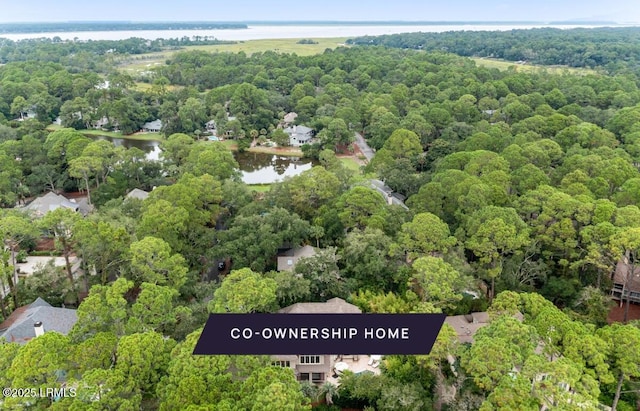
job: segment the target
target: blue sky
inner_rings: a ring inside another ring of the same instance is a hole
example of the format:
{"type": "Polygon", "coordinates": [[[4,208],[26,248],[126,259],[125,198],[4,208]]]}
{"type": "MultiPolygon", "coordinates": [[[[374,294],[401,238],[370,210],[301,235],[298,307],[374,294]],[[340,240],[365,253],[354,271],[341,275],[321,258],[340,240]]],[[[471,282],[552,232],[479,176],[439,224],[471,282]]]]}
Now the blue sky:
{"type": "Polygon", "coordinates": [[[488,21],[552,21],[572,19],[603,19],[621,22],[640,22],[640,0],[634,0],[366,0],[356,1],[334,0],[307,1],[297,0],[228,0],[224,1],[190,0],[171,1],[145,0],[108,0],[102,1],[82,0],[32,0],[25,2],[10,0],[0,0],[0,22],[66,21],[75,20],[189,21],[304,20],[359,20],[488,21]]]}

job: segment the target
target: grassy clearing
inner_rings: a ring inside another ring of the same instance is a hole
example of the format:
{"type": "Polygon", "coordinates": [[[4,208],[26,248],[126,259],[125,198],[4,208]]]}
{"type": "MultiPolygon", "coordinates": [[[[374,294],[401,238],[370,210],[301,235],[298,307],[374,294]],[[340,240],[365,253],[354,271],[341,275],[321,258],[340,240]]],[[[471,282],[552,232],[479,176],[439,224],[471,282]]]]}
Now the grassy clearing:
{"type": "MultiPolygon", "coordinates": [[[[150,90],[153,86],[152,84],[143,82],[135,82],[134,86],[133,88],[138,91],[145,92],[150,90]]],[[[181,89],[182,87],[174,85],[167,85],[166,88],[169,91],[175,91],[181,89]]]]}
{"type": "Polygon", "coordinates": [[[316,38],[310,39],[318,44],[298,44],[299,39],[273,39],[253,40],[241,42],[234,44],[227,44],[200,46],[191,46],[184,48],[188,50],[202,50],[210,52],[228,52],[233,53],[244,52],[249,55],[258,52],[273,51],[279,53],[295,53],[301,56],[308,56],[323,53],[327,48],[333,49],[344,44],[348,37],[343,38],[316,38]]]}
{"type": "MultiPolygon", "coordinates": [[[[209,52],[227,52],[232,53],[243,52],[250,55],[257,52],[274,51],[278,53],[295,53],[301,56],[308,56],[323,53],[327,48],[332,49],[344,45],[347,37],[339,38],[312,38],[318,44],[296,44],[301,39],[272,39],[254,40],[239,42],[235,44],[227,44],[200,46],[189,46],[179,50],[169,50],[159,53],[153,53],[131,56],[120,65],[120,69],[132,75],[138,75],[150,71],[157,67],[164,65],[166,61],[177,51],[192,50],[201,50],[209,52]]],[[[137,84],[136,86],[142,88],[145,86],[137,84]]]]}
{"type": "Polygon", "coordinates": [[[233,140],[224,140],[219,142],[220,143],[226,146],[229,150],[234,151],[238,150],[237,149],[237,143],[233,140]]]}
{"type": "MultiPolygon", "coordinates": [[[[124,135],[118,132],[113,132],[101,130],[91,129],[87,129],[83,130],[76,130],[86,136],[105,136],[114,138],[118,138],[128,140],[151,141],[161,141],[165,138],[159,133],[138,133],[130,135],[124,135]]],[[[52,124],[48,126],[47,125],[46,130],[51,132],[65,128],[56,124],[52,124]]]]}
{"type": "Polygon", "coordinates": [[[139,133],[128,135],[124,135],[118,132],[112,132],[100,130],[77,130],[81,133],[88,136],[105,136],[115,138],[119,138],[127,140],[152,141],[161,141],[165,138],[159,133],[139,133]]]}
{"type": "Polygon", "coordinates": [[[152,71],[153,68],[164,65],[166,61],[174,51],[168,51],[164,53],[152,53],[133,56],[128,57],[126,61],[121,66],[122,70],[130,74],[140,74],[144,72],[152,71]]]}
{"type": "MultiPolygon", "coordinates": [[[[260,153],[270,154],[282,156],[300,157],[304,156],[301,150],[297,148],[287,147],[252,147],[246,150],[247,152],[260,153]]],[[[238,150],[237,142],[233,140],[225,140],[220,143],[225,145],[229,150],[234,151],[238,150]]]]}
{"type": "Polygon", "coordinates": [[[255,153],[259,153],[272,154],[282,156],[301,157],[304,155],[300,149],[287,147],[253,147],[247,150],[247,151],[255,153]]]}
{"type": "Polygon", "coordinates": [[[360,170],[361,164],[356,158],[352,157],[339,157],[340,162],[348,169],[353,171],[360,174],[360,170]]]}
{"type": "Polygon", "coordinates": [[[515,67],[516,71],[520,71],[528,73],[543,71],[553,74],[561,74],[565,73],[582,75],[597,74],[595,70],[584,68],[575,68],[563,66],[548,66],[529,64],[523,64],[504,60],[485,58],[470,58],[475,61],[477,65],[489,68],[495,68],[502,71],[509,69],[511,67],[515,67]]]}
{"type": "Polygon", "coordinates": [[[248,185],[249,189],[253,191],[262,193],[270,191],[272,185],[270,184],[257,184],[253,185],[248,185]]]}

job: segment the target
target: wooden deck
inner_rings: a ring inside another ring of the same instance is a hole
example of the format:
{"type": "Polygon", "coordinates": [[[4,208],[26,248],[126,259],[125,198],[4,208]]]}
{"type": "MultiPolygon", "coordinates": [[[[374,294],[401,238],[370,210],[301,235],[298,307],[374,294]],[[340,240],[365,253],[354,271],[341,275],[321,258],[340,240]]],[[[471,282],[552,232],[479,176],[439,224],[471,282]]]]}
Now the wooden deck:
{"type": "MultiPolygon", "coordinates": [[[[611,309],[608,316],[608,323],[617,322],[622,322],[624,317],[624,308],[625,310],[624,304],[620,306],[619,302],[616,302],[616,306],[611,309]]],[[[640,320],[640,305],[638,304],[631,303],[629,309],[629,320],[640,320]]]]}

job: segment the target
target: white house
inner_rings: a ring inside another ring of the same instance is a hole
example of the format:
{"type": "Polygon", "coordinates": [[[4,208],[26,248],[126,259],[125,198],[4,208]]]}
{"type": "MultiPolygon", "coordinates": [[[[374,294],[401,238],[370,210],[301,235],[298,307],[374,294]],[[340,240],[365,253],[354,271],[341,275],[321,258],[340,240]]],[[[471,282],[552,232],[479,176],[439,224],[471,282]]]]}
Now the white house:
{"type": "Polygon", "coordinates": [[[313,129],[305,126],[299,125],[297,126],[295,125],[282,130],[289,135],[289,142],[290,146],[297,147],[310,143],[314,136],[313,129]]]}
{"type": "Polygon", "coordinates": [[[163,125],[161,120],[158,119],[151,122],[147,122],[142,126],[142,130],[145,132],[154,132],[156,133],[161,131],[163,125]]]}

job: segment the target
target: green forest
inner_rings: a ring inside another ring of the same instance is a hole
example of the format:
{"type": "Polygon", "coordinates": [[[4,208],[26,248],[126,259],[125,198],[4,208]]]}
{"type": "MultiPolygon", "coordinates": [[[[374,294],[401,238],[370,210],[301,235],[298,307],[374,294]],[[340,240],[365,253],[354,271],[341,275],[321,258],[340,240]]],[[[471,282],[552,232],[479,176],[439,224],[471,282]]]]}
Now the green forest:
{"type": "Polygon", "coordinates": [[[0,321],[39,297],[56,307],[77,308],[77,321],[67,335],[49,331],[25,344],[0,341],[0,386],[15,388],[73,388],[78,395],[62,398],[0,398],[2,410],[379,410],[635,410],[640,406],[640,321],[633,315],[640,299],[635,263],[640,256],[640,110],[639,29],[549,30],[510,31],[490,38],[486,32],[399,35],[350,40],[349,45],[306,57],[269,51],[249,55],[181,49],[162,63],[132,77],[118,65],[133,55],[189,45],[131,40],[116,42],[0,41],[0,230],[5,246],[0,256],[0,287],[9,291],[0,302],[0,321]],[[429,356],[384,356],[378,375],[344,373],[339,386],[298,382],[292,370],[274,365],[269,357],[191,355],[209,313],[270,313],[295,303],[322,302],[338,296],[369,313],[444,313],[451,316],[487,311],[491,322],[476,333],[472,343],[461,343],[453,327],[445,324],[429,356]],[[298,113],[294,124],[314,128],[316,138],[301,151],[319,164],[258,193],[244,184],[229,145],[201,138],[210,120],[243,151],[252,143],[288,145],[279,124],[288,112],[298,113]],[[150,160],[143,151],[85,135],[97,125],[127,137],[155,119],[162,120],[160,161],[150,160]],[[87,217],[63,206],[38,217],[22,211],[24,204],[49,191],[61,193],[83,192],[94,209],[87,217]],[[487,56],[546,64],[591,67],[595,73],[582,75],[481,67],[467,56],[487,56]],[[65,258],[65,267],[45,266],[16,283],[16,256],[34,255],[41,238],[54,239],[54,254],[65,258]],[[352,154],[357,133],[376,151],[373,159],[354,172],[339,159],[352,154]],[[277,255],[283,248],[315,246],[315,255],[300,260],[291,271],[277,271],[277,255]],[[406,207],[392,204],[370,184],[378,178],[405,200],[406,207]],[[133,188],[150,192],[145,200],[125,197],[133,188]],[[614,306],[621,312],[621,321],[609,323],[606,318],[614,306]],[[81,276],[73,273],[70,258],[81,258],[81,276]]]}

